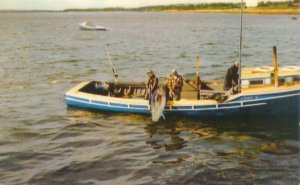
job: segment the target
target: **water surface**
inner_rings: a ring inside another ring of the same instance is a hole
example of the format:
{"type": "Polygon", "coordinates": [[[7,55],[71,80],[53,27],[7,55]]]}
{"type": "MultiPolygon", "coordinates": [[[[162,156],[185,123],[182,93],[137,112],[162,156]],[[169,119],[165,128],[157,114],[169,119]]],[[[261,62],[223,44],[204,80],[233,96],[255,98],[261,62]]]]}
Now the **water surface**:
{"type": "MultiPolygon", "coordinates": [[[[263,118],[196,120],[185,118],[167,118],[167,121],[152,123],[150,117],[122,114],[110,114],[67,108],[64,102],[64,93],[79,82],[87,80],[112,80],[111,69],[105,53],[104,45],[109,44],[110,53],[116,69],[120,75],[119,81],[143,81],[149,65],[161,77],[166,77],[174,67],[186,78],[194,75],[195,56],[200,55],[200,74],[202,78],[209,80],[222,78],[227,68],[238,58],[239,44],[239,15],[223,14],[147,13],[114,13],[0,13],[0,76],[2,77],[0,89],[0,183],[5,184],[299,184],[299,155],[298,126],[297,118],[286,118],[283,112],[281,118],[267,119],[263,118]],[[107,32],[80,31],[77,24],[82,21],[90,21],[108,28],[107,32]]],[[[243,66],[257,66],[272,65],[272,46],[277,45],[279,65],[299,65],[300,19],[294,20],[288,15],[245,15],[242,62],[243,66]]]]}

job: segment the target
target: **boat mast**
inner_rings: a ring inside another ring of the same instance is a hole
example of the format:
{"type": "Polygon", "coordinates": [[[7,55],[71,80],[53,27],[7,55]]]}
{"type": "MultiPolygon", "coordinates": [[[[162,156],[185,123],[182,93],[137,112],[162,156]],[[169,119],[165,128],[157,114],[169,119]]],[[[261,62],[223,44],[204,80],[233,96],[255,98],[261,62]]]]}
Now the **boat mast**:
{"type": "Polygon", "coordinates": [[[241,58],[242,46],[242,36],[243,20],[243,0],[241,0],[241,5],[240,20],[240,38],[239,53],[239,63],[240,61],[239,69],[239,73],[238,88],[238,92],[241,92],[241,70],[242,62],[241,58]]]}

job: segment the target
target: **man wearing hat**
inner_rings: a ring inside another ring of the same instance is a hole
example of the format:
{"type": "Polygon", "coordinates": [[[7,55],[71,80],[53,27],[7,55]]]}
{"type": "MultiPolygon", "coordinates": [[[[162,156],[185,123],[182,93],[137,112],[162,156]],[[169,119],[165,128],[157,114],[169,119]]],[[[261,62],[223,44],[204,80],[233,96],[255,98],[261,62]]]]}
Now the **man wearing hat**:
{"type": "Polygon", "coordinates": [[[239,74],[238,73],[239,69],[239,65],[240,65],[239,61],[236,61],[233,66],[230,67],[227,71],[225,76],[224,85],[224,90],[226,91],[237,85],[238,85],[239,74]]]}
{"type": "Polygon", "coordinates": [[[148,100],[149,100],[150,96],[150,94],[153,94],[158,88],[158,78],[157,78],[152,70],[151,69],[148,73],[147,71],[148,79],[146,83],[146,90],[145,99],[148,100]]]}
{"type": "Polygon", "coordinates": [[[183,77],[178,74],[176,69],[172,69],[172,74],[169,76],[167,85],[169,93],[169,99],[173,99],[177,101],[180,100],[181,96],[181,93],[183,85],[183,77]]]}

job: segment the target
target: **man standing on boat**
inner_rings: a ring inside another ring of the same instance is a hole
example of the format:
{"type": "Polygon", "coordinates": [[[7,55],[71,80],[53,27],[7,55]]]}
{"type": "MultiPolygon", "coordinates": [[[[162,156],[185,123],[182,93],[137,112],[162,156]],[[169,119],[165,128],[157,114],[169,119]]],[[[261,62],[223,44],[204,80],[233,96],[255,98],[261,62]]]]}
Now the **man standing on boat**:
{"type": "Polygon", "coordinates": [[[146,85],[146,90],[145,99],[148,100],[149,100],[151,94],[152,94],[157,90],[159,86],[158,85],[158,78],[157,78],[152,70],[151,69],[148,73],[147,71],[148,79],[146,85]]]}
{"type": "Polygon", "coordinates": [[[239,61],[236,61],[234,65],[229,68],[226,73],[224,83],[224,90],[226,91],[238,85],[239,76],[238,72],[239,70],[239,65],[240,65],[239,61]]]}
{"type": "Polygon", "coordinates": [[[173,100],[173,99],[177,101],[180,100],[181,96],[181,93],[183,85],[183,77],[178,74],[176,69],[174,69],[173,68],[172,73],[168,78],[167,82],[167,86],[169,91],[169,99],[173,100]]]}

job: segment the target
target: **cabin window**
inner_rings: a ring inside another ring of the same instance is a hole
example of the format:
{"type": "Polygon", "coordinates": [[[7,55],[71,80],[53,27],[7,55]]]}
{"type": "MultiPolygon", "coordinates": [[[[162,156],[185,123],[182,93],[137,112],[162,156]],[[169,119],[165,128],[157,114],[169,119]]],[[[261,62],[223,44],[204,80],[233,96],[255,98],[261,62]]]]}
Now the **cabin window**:
{"type": "Polygon", "coordinates": [[[263,85],[263,83],[264,85],[263,80],[251,80],[250,82],[250,86],[257,85],[263,85]]]}
{"type": "Polygon", "coordinates": [[[286,80],[285,78],[279,78],[278,82],[280,83],[278,84],[284,84],[286,80]]]}
{"type": "Polygon", "coordinates": [[[293,82],[300,82],[300,77],[293,77],[293,82]]]}
{"type": "MultiPolygon", "coordinates": [[[[281,85],[285,84],[286,80],[285,78],[279,78],[278,81],[279,84],[281,85]]],[[[273,78],[272,83],[273,85],[275,83],[273,78]]]]}

